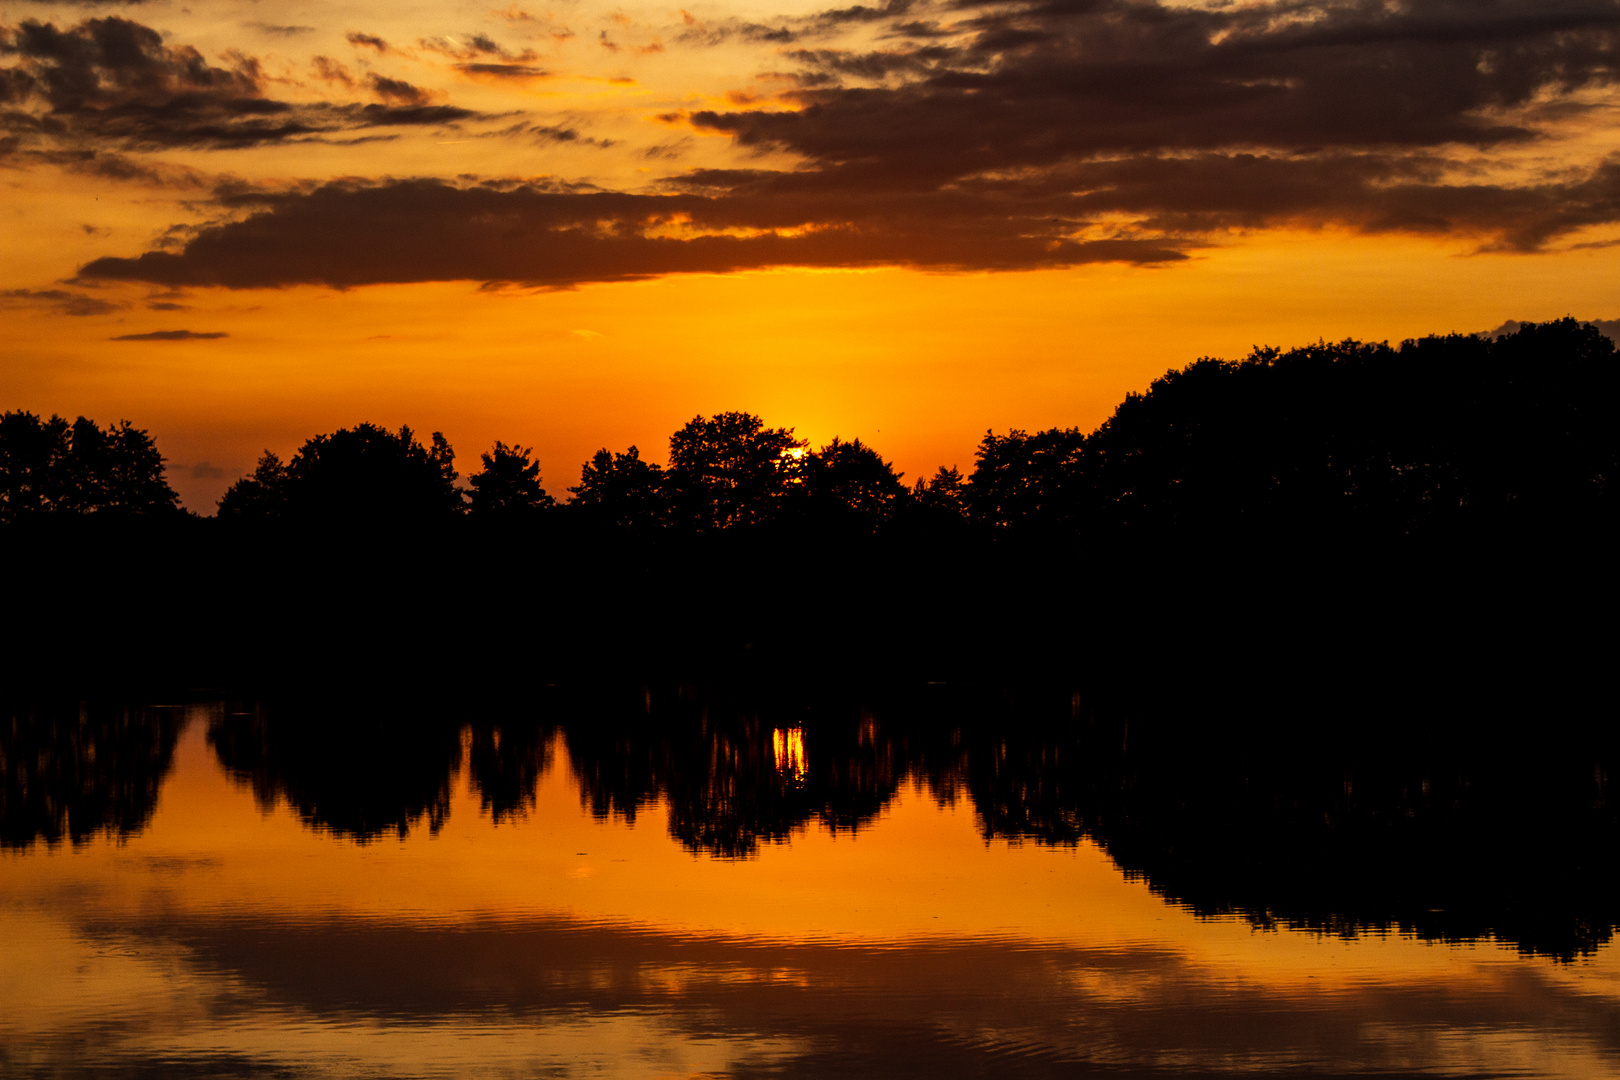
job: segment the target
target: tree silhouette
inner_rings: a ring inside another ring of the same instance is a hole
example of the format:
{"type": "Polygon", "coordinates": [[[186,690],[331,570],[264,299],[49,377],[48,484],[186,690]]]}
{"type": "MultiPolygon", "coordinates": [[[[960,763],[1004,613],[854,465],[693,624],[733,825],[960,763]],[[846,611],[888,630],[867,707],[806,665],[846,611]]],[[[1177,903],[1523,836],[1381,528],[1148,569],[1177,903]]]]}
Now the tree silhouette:
{"type": "Polygon", "coordinates": [[[1086,437],[1078,428],[1054,428],[1031,435],[1016,429],[1001,437],[987,431],[976,453],[976,465],[963,494],[975,520],[994,527],[1033,526],[1071,517],[1083,499],[1086,476],[1086,437]]]}
{"type": "Polygon", "coordinates": [[[19,411],[0,415],[0,521],[12,521],[44,513],[132,516],[171,515],[178,511],[178,497],[164,478],[164,461],[148,433],[123,420],[104,429],[82,416],[70,425],[57,415],[45,421],[31,413],[19,411]]]}
{"type": "Polygon", "coordinates": [[[531,449],[496,441],[491,451],[481,454],[483,469],[469,478],[470,487],[469,510],[473,515],[511,520],[531,518],[537,513],[553,506],[554,501],[541,486],[539,463],[530,461],[531,449]]]}
{"type": "Polygon", "coordinates": [[[463,494],[455,486],[454,453],[442,434],[434,432],[430,446],[424,446],[405,425],[396,434],[376,425],[365,423],[306,441],[285,466],[268,450],[252,475],[234,483],[221,500],[219,514],[226,518],[336,523],[352,525],[445,519],[463,510],[463,494]]]}
{"type": "Polygon", "coordinates": [[[1551,527],[1615,522],[1614,477],[1620,473],[1620,370],[1613,343],[1593,327],[1565,318],[1492,340],[1472,335],[1430,336],[1398,347],[1347,341],[1288,350],[1259,348],[1237,363],[1207,358],[1161,376],[1142,394],[1130,394],[1090,437],[1074,429],[985,435],[965,494],[974,519],[991,527],[1051,529],[1121,537],[1206,537],[1237,545],[1286,532],[1322,538],[1399,537],[1437,530],[1551,527]]]}
{"type": "Polygon", "coordinates": [[[0,520],[12,521],[61,508],[66,479],[69,425],[61,417],[53,416],[46,422],[30,412],[16,411],[0,415],[0,520]]]}
{"type": "Polygon", "coordinates": [[[285,514],[288,498],[288,470],[276,453],[266,450],[260,459],[253,473],[236,481],[226,492],[218,504],[218,514],[222,518],[257,521],[277,520],[285,514]]]}
{"type": "Polygon", "coordinates": [[[763,523],[775,517],[791,490],[802,481],[802,467],[807,441],[794,437],[791,429],[766,427],[760,418],[743,412],[723,412],[707,419],[697,416],[671,437],[667,479],[677,522],[703,531],[763,523]]]}
{"type": "Polygon", "coordinates": [[[600,450],[583,466],[580,484],[569,489],[574,497],[571,506],[597,523],[617,529],[638,531],[661,526],[667,522],[668,512],[664,472],[658,465],[641,460],[638,448],[632,445],[625,454],[613,454],[604,448],[600,450]]]}
{"type": "Polygon", "coordinates": [[[819,516],[838,516],[873,529],[891,519],[908,492],[898,473],[875,451],[857,439],[846,442],[836,437],[815,453],[805,455],[802,462],[799,487],[813,513],[819,516]]]}
{"type": "Polygon", "coordinates": [[[932,478],[920,478],[912,490],[913,505],[920,512],[931,517],[960,520],[966,518],[965,484],[960,472],[954,467],[940,466],[932,478]]]}

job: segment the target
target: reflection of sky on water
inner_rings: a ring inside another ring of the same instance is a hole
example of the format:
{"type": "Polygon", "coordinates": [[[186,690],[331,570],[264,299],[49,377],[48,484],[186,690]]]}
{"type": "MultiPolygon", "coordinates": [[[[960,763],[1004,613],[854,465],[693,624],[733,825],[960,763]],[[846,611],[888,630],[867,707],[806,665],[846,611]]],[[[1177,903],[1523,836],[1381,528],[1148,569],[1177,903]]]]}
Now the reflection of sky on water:
{"type": "MultiPolygon", "coordinates": [[[[531,805],[495,824],[462,769],[441,830],[361,844],[308,829],[284,806],[265,811],[220,769],[195,718],[183,735],[152,822],[133,837],[0,856],[0,1046],[7,1075],[70,1075],[126,1066],[131,1074],[492,1075],[549,1073],[642,1076],[709,1074],[1046,1075],[1102,1066],[1131,1076],[1304,1069],[1316,1074],[1417,1071],[1449,1075],[1607,1076],[1620,1067],[1620,971],[1613,946],[1566,966],[1491,944],[1436,946],[1392,934],[1343,939],[1195,918],[1124,878],[1100,849],[984,841],[965,800],[943,803],[907,784],[876,821],[853,833],[810,826],[744,860],[694,855],[669,839],[663,807],[648,807],[634,823],[585,811],[565,753],[554,752],[531,805]]],[[[776,763],[794,761],[782,728],[776,763]]]]}

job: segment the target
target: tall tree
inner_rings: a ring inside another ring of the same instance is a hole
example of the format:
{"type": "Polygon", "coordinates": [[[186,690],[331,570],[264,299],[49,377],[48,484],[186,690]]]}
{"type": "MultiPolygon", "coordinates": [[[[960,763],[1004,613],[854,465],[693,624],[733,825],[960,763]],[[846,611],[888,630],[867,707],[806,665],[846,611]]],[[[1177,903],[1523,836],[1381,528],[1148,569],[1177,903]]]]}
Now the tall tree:
{"type": "Polygon", "coordinates": [[[626,453],[615,454],[601,448],[583,467],[580,484],[570,488],[575,510],[600,524],[620,529],[641,530],[660,527],[668,521],[668,505],[664,471],[657,465],[643,460],[637,447],[632,445],[626,453]]]}
{"type": "Polygon", "coordinates": [[[531,449],[496,441],[491,451],[481,454],[482,469],[468,478],[470,487],[469,510],[474,516],[507,519],[527,518],[554,505],[554,501],[541,485],[539,462],[530,461],[531,449]]]}
{"type": "Polygon", "coordinates": [[[872,529],[890,519],[907,493],[900,474],[874,450],[857,439],[846,442],[836,437],[813,454],[806,455],[802,465],[801,488],[815,514],[844,516],[872,529]]]}
{"type": "Polygon", "coordinates": [[[674,511],[680,524],[701,529],[720,529],[761,523],[775,517],[789,493],[802,481],[802,468],[808,442],[795,437],[791,429],[766,427],[760,418],[743,412],[725,412],[706,419],[699,415],[671,436],[668,478],[674,511]]]}
{"type": "Polygon", "coordinates": [[[1053,428],[1031,435],[1016,429],[1001,437],[988,431],[976,452],[976,464],[965,491],[965,499],[974,519],[991,527],[1048,526],[1070,518],[1085,486],[1086,437],[1078,428],[1053,428]]]}

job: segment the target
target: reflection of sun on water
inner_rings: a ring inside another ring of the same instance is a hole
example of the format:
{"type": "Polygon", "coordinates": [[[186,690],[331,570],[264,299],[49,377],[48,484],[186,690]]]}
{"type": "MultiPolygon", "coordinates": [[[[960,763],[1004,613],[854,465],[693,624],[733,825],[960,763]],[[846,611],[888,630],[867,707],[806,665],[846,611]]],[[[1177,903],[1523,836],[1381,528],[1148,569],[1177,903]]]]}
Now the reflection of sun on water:
{"type": "Polygon", "coordinates": [[[774,760],[777,771],[786,778],[795,786],[803,784],[806,776],[807,765],[803,729],[797,727],[789,729],[776,729],[773,733],[773,744],[774,760]]]}

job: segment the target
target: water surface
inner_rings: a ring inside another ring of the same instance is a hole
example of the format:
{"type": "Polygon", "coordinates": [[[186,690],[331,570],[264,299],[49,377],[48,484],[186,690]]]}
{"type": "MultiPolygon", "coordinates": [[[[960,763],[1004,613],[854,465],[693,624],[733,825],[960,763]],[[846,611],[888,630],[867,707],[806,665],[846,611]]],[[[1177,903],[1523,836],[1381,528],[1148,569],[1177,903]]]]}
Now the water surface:
{"type": "Polygon", "coordinates": [[[1276,816],[1224,818],[1196,805],[1152,811],[1140,799],[1150,774],[1074,763],[1087,743],[982,737],[955,730],[896,736],[879,715],[723,724],[705,708],[689,728],[537,723],[519,717],[409,725],[382,738],[334,739],[328,721],[282,719],[254,702],[14,711],[0,853],[0,1071],[8,1076],[1195,1076],[1282,1074],[1606,1077],[1620,1074],[1620,964],[1605,913],[1614,897],[1570,895],[1568,915],[1532,891],[1495,907],[1477,884],[1535,871],[1537,853],[1460,835],[1482,812],[1465,796],[1484,782],[1474,775],[1444,799],[1423,779],[1406,813],[1353,778],[1332,813],[1391,830],[1447,815],[1411,843],[1493,851],[1501,864],[1461,891],[1472,904],[1432,907],[1451,882],[1415,882],[1406,864],[1351,866],[1360,883],[1340,896],[1304,847],[1292,892],[1289,872],[1248,859],[1235,886],[1207,866],[1228,851],[1199,839],[1241,820],[1254,829],[1317,829],[1317,812],[1296,790],[1276,816]]]}

